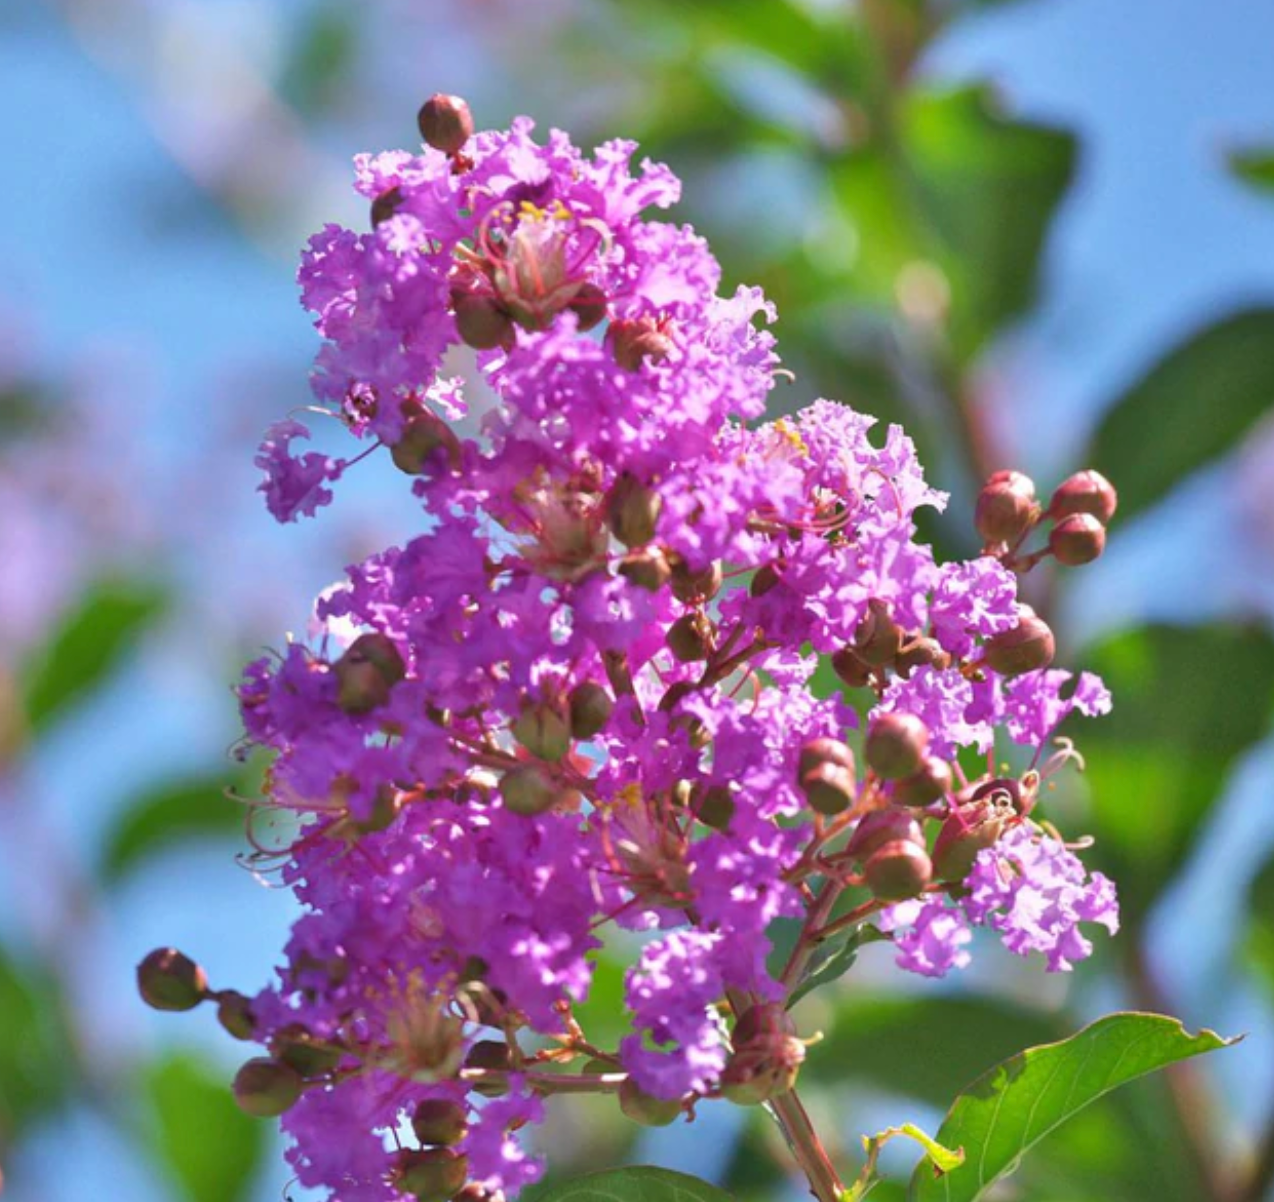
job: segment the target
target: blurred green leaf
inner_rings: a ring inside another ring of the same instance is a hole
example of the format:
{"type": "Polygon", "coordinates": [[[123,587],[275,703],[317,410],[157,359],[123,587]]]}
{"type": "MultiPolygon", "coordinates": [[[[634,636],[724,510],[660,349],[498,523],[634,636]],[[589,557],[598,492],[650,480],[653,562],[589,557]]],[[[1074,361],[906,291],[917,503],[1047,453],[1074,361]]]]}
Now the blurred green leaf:
{"type": "Polygon", "coordinates": [[[826,940],[817,949],[801,981],[789,996],[788,1007],[794,1005],[810,992],[841,977],[852,968],[862,947],[875,942],[887,941],[890,937],[870,923],[865,923],[847,932],[843,937],[826,940]]]}
{"type": "Polygon", "coordinates": [[[73,1034],[65,1023],[63,1002],[56,981],[34,965],[20,964],[9,958],[0,948],[0,1148],[9,1146],[21,1130],[59,1105],[71,1087],[76,1064],[76,1047],[73,1034]]]}
{"type": "MultiPolygon", "coordinates": [[[[867,998],[855,994],[839,999],[831,1028],[809,1055],[801,1077],[832,1088],[859,1077],[890,1091],[903,1090],[914,1098],[944,1106],[962,1086],[998,1062],[1029,1046],[1056,1038],[1059,1033],[1055,1018],[995,999],[946,995],[932,1000],[891,996],[867,998]]],[[[831,1000],[834,992],[818,996],[831,1000]]]]}
{"type": "Polygon", "coordinates": [[[1108,476],[1119,490],[1120,514],[1127,518],[1165,497],[1183,477],[1235,448],[1252,427],[1274,406],[1274,309],[1262,308],[1239,312],[1194,335],[1168,353],[1144,377],[1110,407],[1096,433],[1086,462],[1108,476]]]}
{"type": "Polygon", "coordinates": [[[289,42],[290,54],[282,74],[279,93],[299,111],[312,117],[331,107],[348,83],[357,56],[360,25],[356,10],[324,3],[307,15],[298,36],[289,42]]]}
{"type": "Polygon", "coordinates": [[[1192,849],[1200,824],[1219,795],[1237,756],[1267,733],[1274,692],[1274,639],[1264,630],[1220,626],[1199,628],[1155,626],[1116,636],[1086,654],[1087,666],[1100,673],[1116,698],[1113,712],[1099,722],[1081,722],[1074,728],[1087,762],[1085,777],[1092,796],[1091,828],[1098,841],[1090,857],[1118,881],[1123,911],[1130,919],[1144,912],[1192,849]]]}
{"type": "Polygon", "coordinates": [[[730,1202],[730,1196],[709,1183],[682,1173],[653,1167],[637,1166],[594,1173],[545,1191],[527,1191],[528,1202],[730,1202]]]}
{"type": "Polygon", "coordinates": [[[180,1052],[151,1065],[143,1085],[156,1119],[155,1156],[165,1165],[189,1202],[238,1202],[248,1197],[249,1188],[265,1148],[268,1125],[247,1115],[234,1103],[227,1075],[210,1069],[201,1059],[180,1052]]]}
{"type": "Polygon", "coordinates": [[[959,1095],[936,1136],[946,1147],[962,1147],[967,1157],[963,1165],[937,1178],[927,1158],[921,1160],[912,1178],[909,1198],[914,1202],[976,1202],[995,1181],[1014,1171],[1021,1156],[1074,1113],[1119,1085],[1171,1063],[1233,1043],[1205,1030],[1191,1037],[1176,1020],[1161,1015],[1126,1013],[1104,1017],[1065,1041],[1028,1049],[997,1066],[959,1095]]]}
{"type": "Polygon", "coordinates": [[[624,992],[625,958],[604,947],[597,953],[594,962],[592,981],[588,997],[575,1007],[574,1013],[591,1042],[596,1046],[613,1049],[629,1029],[624,992]]]}
{"type": "Polygon", "coordinates": [[[906,96],[899,113],[899,136],[926,217],[949,251],[943,264],[952,285],[952,340],[959,360],[969,360],[993,333],[1033,304],[1037,292],[1040,256],[1057,206],[1071,185],[1078,146],[1071,134],[1048,126],[1011,120],[1000,114],[994,93],[984,86],[930,92],[916,91],[906,96]]]}
{"type": "Polygon", "coordinates": [[[1263,984],[1270,996],[1274,998],[1274,856],[1263,865],[1249,886],[1246,911],[1248,924],[1244,946],[1245,958],[1263,984]]]}
{"type": "Polygon", "coordinates": [[[142,795],[127,808],[105,839],[98,875],[108,884],[118,883],[154,852],[191,838],[242,833],[247,808],[228,794],[247,796],[252,792],[252,783],[242,774],[225,773],[191,778],[162,785],[142,795]]]}
{"type": "Polygon", "coordinates": [[[1265,191],[1274,190],[1274,149],[1252,147],[1233,151],[1228,154],[1227,160],[1230,170],[1243,182],[1265,191]]]}
{"type": "Polygon", "coordinates": [[[741,1202],[768,1202],[780,1196],[790,1170],[789,1156],[771,1115],[760,1107],[749,1109],[744,1127],[739,1134],[728,1162],[721,1176],[721,1184],[726,1191],[741,1202]]]}
{"type": "Polygon", "coordinates": [[[32,729],[41,730],[77,701],[101,685],[167,607],[164,593],[153,584],[132,580],[104,580],[91,587],[44,648],[27,667],[24,680],[25,710],[32,729]]]}

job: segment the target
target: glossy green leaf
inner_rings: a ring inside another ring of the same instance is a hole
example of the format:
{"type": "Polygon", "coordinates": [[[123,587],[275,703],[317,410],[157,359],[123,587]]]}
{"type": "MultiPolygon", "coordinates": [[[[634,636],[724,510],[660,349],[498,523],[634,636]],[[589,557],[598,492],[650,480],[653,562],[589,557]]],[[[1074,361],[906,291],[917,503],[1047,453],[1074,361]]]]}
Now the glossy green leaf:
{"type": "Polygon", "coordinates": [[[165,595],[153,585],[139,581],[111,580],[100,582],[86,593],[79,607],[70,613],[54,637],[27,667],[23,680],[27,719],[35,730],[42,728],[103,682],[131,650],[145,630],[161,615],[165,607],[165,595]]]}
{"type": "Polygon", "coordinates": [[[1267,733],[1274,696],[1274,640],[1263,630],[1219,626],[1203,628],[1152,626],[1112,638],[1084,655],[1085,666],[1101,674],[1116,698],[1112,714],[1093,723],[1079,718],[1066,730],[1077,738],[1088,765],[1082,779],[1093,801],[1084,825],[1098,840],[1086,859],[1106,870],[1117,881],[1126,918],[1143,913],[1192,850],[1201,823],[1220,794],[1237,757],[1267,733]]]}
{"type": "Polygon", "coordinates": [[[72,1088],[76,1066],[76,1043],[65,1017],[64,1003],[55,980],[34,965],[21,964],[9,958],[0,948],[0,1148],[10,1145],[20,1131],[56,1107],[72,1088]]]}
{"type": "Polygon", "coordinates": [[[1236,313],[1190,337],[1168,353],[1108,409],[1084,462],[1106,474],[1118,487],[1120,503],[1119,521],[1163,499],[1184,476],[1233,450],[1274,404],[1274,308],[1257,308],[1236,313]]]}
{"type": "Polygon", "coordinates": [[[528,1202],[730,1202],[730,1195],[702,1180],[678,1172],[652,1167],[638,1166],[605,1171],[588,1175],[544,1191],[527,1191],[528,1202]]]}
{"type": "Polygon", "coordinates": [[[189,1202],[245,1202],[265,1147],[270,1123],[245,1115],[233,1101],[228,1074],[208,1068],[202,1060],[187,1054],[174,1054],[150,1067],[144,1085],[155,1116],[155,1154],[189,1202]]]}
{"type": "Polygon", "coordinates": [[[937,1133],[936,1139],[948,1148],[963,1147],[965,1164],[937,1177],[927,1157],[915,1168],[909,1195],[911,1202],[976,1202],[999,1179],[1014,1171],[1022,1155],[1077,1111],[1121,1084],[1175,1062],[1234,1043],[1206,1030],[1191,1036],[1177,1020],[1154,1014],[1122,1013],[1100,1019],[1070,1038],[1054,1044],[1028,1049],[997,1066],[960,1094],[937,1133]]]}
{"type": "Polygon", "coordinates": [[[153,853],[191,838],[242,834],[247,812],[247,807],[229,794],[250,795],[252,790],[247,780],[228,772],[174,782],[145,793],[124,811],[119,821],[106,837],[98,873],[106,883],[117,883],[153,853]]]}

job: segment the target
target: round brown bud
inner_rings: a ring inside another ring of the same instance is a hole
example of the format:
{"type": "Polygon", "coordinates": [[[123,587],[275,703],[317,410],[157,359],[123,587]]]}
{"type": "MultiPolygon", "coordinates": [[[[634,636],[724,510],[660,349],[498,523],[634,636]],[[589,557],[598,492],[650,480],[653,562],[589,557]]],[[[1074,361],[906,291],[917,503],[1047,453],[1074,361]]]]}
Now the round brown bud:
{"type": "Polygon", "coordinates": [[[979,852],[996,842],[1013,816],[1013,808],[981,803],[975,803],[961,807],[950,815],[941,828],[933,850],[934,868],[939,878],[948,881],[963,881],[970,871],[979,852]]]}
{"type": "Polygon", "coordinates": [[[710,600],[720,591],[724,579],[721,564],[715,561],[700,570],[691,570],[681,559],[672,565],[671,578],[671,585],[674,596],[685,604],[699,603],[710,600]]]}
{"type": "Polygon", "coordinates": [[[512,768],[501,779],[500,788],[506,809],[516,814],[531,816],[543,813],[550,809],[558,798],[558,788],[548,774],[535,765],[527,764],[512,768]]]}
{"type": "Polygon", "coordinates": [[[727,785],[716,785],[705,790],[695,809],[695,814],[699,821],[711,828],[722,831],[727,830],[736,808],[735,798],[727,785]]]}
{"type": "Polygon", "coordinates": [[[1100,472],[1090,469],[1073,474],[1061,483],[1052,496],[1048,511],[1049,516],[1057,520],[1076,514],[1090,514],[1104,525],[1109,523],[1117,509],[1118,497],[1114,486],[1100,472]]]}
{"type": "Polygon", "coordinates": [[[510,316],[493,295],[482,291],[452,288],[451,303],[456,322],[457,334],[465,345],[477,350],[486,350],[511,346],[514,340],[514,324],[510,316]]]}
{"type": "Polygon", "coordinates": [[[511,731],[515,739],[531,754],[546,761],[555,762],[562,759],[571,747],[571,720],[567,705],[555,698],[526,703],[518,718],[512,723],[511,731]]]}
{"type": "Polygon", "coordinates": [[[681,662],[692,662],[706,660],[711,651],[712,631],[711,622],[703,613],[697,611],[685,614],[670,627],[666,637],[667,644],[673,655],[681,662]]]}
{"type": "Polygon", "coordinates": [[[321,1076],[337,1066],[343,1053],[341,1049],[315,1039],[306,1028],[299,1024],[291,1024],[278,1033],[271,1043],[271,1050],[276,1058],[306,1078],[321,1076]]]}
{"type": "Polygon", "coordinates": [[[233,1092],[236,1103],[244,1112],[255,1117],[277,1117],[289,1109],[298,1099],[304,1086],[301,1075],[289,1066],[271,1058],[259,1057],[248,1060],[239,1070],[233,1082],[233,1092]]]}
{"type": "Polygon", "coordinates": [[[644,1126],[660,1127],[669,1125],[679,1117],[683,1110],[682,1101],[657,1098],[644,1092],[629,1077],[624,1080],[618,1092],[618,1099],[621,1110],[627,1117],[644,1126]]]}
{"type": "Polygon", "coordinates": [[[772,562],[762,566],[755,572],[749,584],[749,594],[753,597],[760,597],[765,595],[780,583],[781,577],[777,568],[772,562]]]}
{"type": "Polygon", "coordinates": [[[898,713],[887,713],[876,718],[871,724],[866,738],[864,752],[869,765],[881,778],[895,780],[911,776],[923,767],[930,735],[922,720],[912,714],[898,713]]]}
{"type": "Polygon", "coordinates": [[[447,1202],[465,1187],[468,1174],[467,1156],[445,1148],[431,1148],[422,1150],[404,1149],[397,1153],[393,1177],[395,1186],[420,1202],[447,1202]]]}
{"type": "Polygon", "coordinates": [[[581,333],[597,326],[607,315],[607,298],[605,292],[595,284],[586,282],[582,284],[567,307],[577,315],[577,328],[581,333]]]}
{"type": "Polygon", "coordinates": [[[631,553],[622,560],[618,569],[619,574],[635,585],[651,592],[658,592],[671,578],[671,568],[662,552],[644,550],[631,553]]]}
{"type": "Polygon", "coordinates": [[[902,628],[893,620],[887,603],[876,598],[868,600],[868,610],[857,626],[853,648],[859,659],[871,666],[882,666],[892,661],[901,647],[903,635],[902,628]]]}
{"type": "Polygon", "coordinates": [[[927,806],[949,793],[953,785],[953,774],[949,764],[943,760],[932,756],[927,758],[920,771],[897,782],[894,787],[892,798],[896,804],[911,806],[927,806]]]}
{"type": "Polygon", "coordinates": [[[619,366],[630,372],[638,372],[644,360],[653,363],[662,362],[674,344],[653,318],[643,317],[635,319],[613,319],[607,330],[606,339],[619,366]]]}
{"type": "Polygon", "coordinates": [[[594,681],[583,681],[569,693],[570,732],[576,739],[587,740],[595,736],[607,726],[614,709],[614,702],[604,687],[594,681]]]}
{"type": "Polygon", "coordinates": [[[802,775],[822,763],[832,763],[847,770],[852,774],[855,769],[855,762],[852,750],[842,741],[828,737],[819,737],[806,742],[799,752],[798,773],[802,775]]]}
{"type": "MultiPolygon", "coordinates": [[[[465,1068],[503,1072],[509,1072],[512,1067],[511,1051],[507,1043],[499,1040],[482,1040],[473,1044],[465,1059],[465,1068]]],[[[471,1088],[487,1097],[497,1097],[508,1093],[508,1084],[504,1078],[468,1082],[471,1088]]]]}
{"type": "Polygon", "coordinates": [[[898,902],[919,895],[932,879],[933,866],[923,846],[908,840],[896,840],[884,844],[871,855],[864,866],[864,876],[868,886],[878,899],[898,902]]]}
{"type": "Polygon", "coordinates": [[[861,862],[868,860],[877,849],[891,842],[900,840],[923,845],[924,837],[921,826],[912,814],[897,809],[884,809],[870,812],[861,819],[845,848],[846,853],[861,862]]]}
{"type": "Polygon", "coordinates": [[[458,467],[462,454],[459,440],[454,432],[441,418],[430,412],[421,412],[407,420],[399,440],[390,446],[391,459],[400,470],[409,475],[423,475],[433,463],[438,452],[444,452],[449,467],[458,467]]]}
{"type": "Polygon", "coordinates": [[[871,677],[871,667],[858,657],[852,648],[847,647],[833,654],[831,662],[834,670],[839,678],[849,687],[860,688],[869,684],[871,677]]]}
{"type": "Polygon", "coordinates": [[[784,1003],[757,1003],[743,1012],[736,1022],[731,1037],[733,1045],[737,1048],[759,1037],[766,1036],[789,1036],[797,1034],[795,1022],[784,1003]]]}
{"type": "Polygon", "coordinates": [[[417,1139],[421,1144],[440,1145],[452,1145],[458,1143],[466,1134],[468,1123],[464,1106],[454,1100],[443,1098],[421,1100],[412,1116],[412,1127],[417,1139]]]}
{"type": "Polygon", "coordinates": [[[917,636],[904,643],[894,661],[893,667],[903,679],[909,679],[911,672],[920,666],[932,666],[940,670],[944,669],[950,665],[951,657],[936,640],[928,636],[917,636]]]}
{"type": "Polygon", "coordinates": [[[139,964],[137,970],[138,990],[143,1000],[154,1009],[166,1011],[186,1011],[194,1008],[207,997],[208,983],[206,975],[201,967],[176,949],[168,948],[152,950],[139,964]]]}
{"type": "Polygon", "coordinates": [[[758,1105],[788,1092],[793,1088],[806,1055],[806,1046],[801,1040],[789,1035],[761,1035],[740,1046],[737,1042],[721,1076],[721,1093],[728,1100],[739,1105],[758,1105]]]}
{"type": "Polygon", "coordinates": [[[382,192],[376,197],[371,206],[371,220],[373,227],[380,225],[394,215],[404,198],[401,188],[394,186],[382,192]]]}
{"type": "Polygon", "coordinates": [[[642,483],[632,474],[625,472],[620,476],[611,490],[608,500],[608,518],[611,531],[620,542],[631,548],[643,546],[653,540],[662,506],[662,498],[654,489],[642,483]]]}
{"type": "Polygon", "coordinates": [[[224,1030],[237,1040],[250,1040],[255,1033],[256,1021],[250,1007],[249,999],[237,991],[227,990],[221,992],[218,998],[217,1018],[224,1030]]]}
{"type": "Polygon", "coordinates": [[[975,528],[987,544],[1017,542],[1038,519],[1039,513],[1034,484],[1025,474],[1009,470],[994,473],[980,491],[975,508],[975,528]]]}
{"type": "Polygon", "coordinates": [[[452,156],[459,152],[474,132],[474,122],[468,105],[461,97],[438,93],[430,97],[420,109],[418,115],[418,125],[423,140],[430,146],[452,156]]]}
{"type": "Polygon", "coordinates": [[[1051,629],[1027,607],[1023,606],[1018,626],[987,639],[983,649],[983,662],[997,673],[1011,677],[1045,667],[1052,662],[1055,652],[1055,641],[1051,629]]]}
{"type": "Polygon", "coordinates": [[[853,802],[856,790],[856,782],[851,770],[829,761],[822,761],[800,775],[800,786],[810,807],[820,814],[831,816],[844,812],[853,802]]]}
{"type": "Polygon", "coordinates": [[[1050,532],[1048,548],[1050,552],[1057,561],[1066,566],[1080,566],[1093,561],[1101,555],[1105,547],[1106,531],[1100,520],[1088,513],[1077,513],[1064,518],[1050,532]]]}

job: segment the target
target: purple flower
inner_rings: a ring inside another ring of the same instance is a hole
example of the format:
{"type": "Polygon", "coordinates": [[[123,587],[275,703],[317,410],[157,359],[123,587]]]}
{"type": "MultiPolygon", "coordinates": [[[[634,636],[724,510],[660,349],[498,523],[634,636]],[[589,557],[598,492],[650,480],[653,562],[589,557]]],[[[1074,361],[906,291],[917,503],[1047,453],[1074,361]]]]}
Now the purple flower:
{"type": "Polygon", "coordinates": [[[965,968],[972,959],[965,946],[973,939],[971,929],[961,909],[940,895],[922,899],[914,899],[893,905],[882,913],[879,924],[883,930],[893,933],[898,966],[908,971],[931,977],[942,977],[953,968],[965,968]]]}
{"type": "Polygon", "coordinates": [[[290,441],[297,438],[310,439],[310,433],[304,425],[292,419],[285,419],[270,427],[254,461],[267,475],[258,489],[265,494],[268,510],[280,523],[293,522],[299,515],[312,516],[318,508],[331,502],[333,493],[323,485],[339,478],[345,466],[344,461],[336,460],[316,452],[310,452],[295,458],[289,448],[290,441]]]}
{"type": "Polygon", "coordinates": [[[1110,694],[1098,676],[1087,672],[1081,673],[1068,697],[1062,697],[1062,690],[1075,676],[1064,670],[1050,669],[1027,673],[1006,683],[1004,687],[1003,714],[1004,726],[1015,742],[1042,747],[1066,717],[1073,711],[1092,718],[1110,712],[1112,702],[1110,694]]]}

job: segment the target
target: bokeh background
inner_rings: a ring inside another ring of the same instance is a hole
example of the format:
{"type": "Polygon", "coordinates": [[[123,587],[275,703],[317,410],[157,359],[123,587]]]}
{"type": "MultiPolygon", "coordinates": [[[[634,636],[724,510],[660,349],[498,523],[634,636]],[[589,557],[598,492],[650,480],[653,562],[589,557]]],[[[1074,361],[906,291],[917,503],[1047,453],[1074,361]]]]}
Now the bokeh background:
{"type": "MultiPolygon", "coordinates": [[[[826,1032],[803,1077],[820,1128],[851,1166],[860,1134],[911,1118],[935,1125],[957,1089],[1002,1057],[1121,1005],[1167,1011],[1247,1042],[1106,1099],[1042,1145],[1002,1195],[1045,1202],[1254,1202],[1274,1198],[1274,633],[1274,159],[1273,8],[1259,0],[985,0],[464,0],[20,0],[0,7],[0,907],[0,1165],[6,1202],[299,1202],[271,1127],[238,1114],[226,1086],[242,1054],[207,1016],[154,1016],[134,999],[133,966],[153,946],[175,944],[203,962],[215,984],[253,991],[266,981],[294,910],[239,863],[243,813],[224,790],[251,791],[254,768],[229,757],[238,732],[229,688],[241,660],[305,627],[311,598],[357,556],[409,533],[415,518],[392,481],[357,474],[318,523],[275,529],[255,493],[254,444],[266,424],[307,401],[306,374],[316,343],[292,284],[300,242],[324,220],[367,221],[346,180],[353,152],[414,144],[416,106],[433,90],[465,94],[484,126],[524,111],[589,143],[622,133],[686,179],[680,215],[709,235],[733,283],[760,282],[780,306],[779,342],[797,380],[775,393],[780,407],[830,394],[909,428],[953,507],[928,533],[947,552],[972,550],[971,497],[988,470],[1016,465],[1047,491],[1071,470],[1092,464],[1115,480],[1123,499],[1103,561],[1032,587],[1060,631],[1061,661],[1106,673],[1117,713],[1080,734],[1089,772],[1048,798],[1048,813],[1071,834],[1095,834],[1094,857],[1123,887],[1126,930],[1071,978],[1049,977],[988,947],[972,972],[940,984],[897,979],[887,949],[871,948],[840,986],[802,1004],[801,1029],[826,1032]]],[[[545,1137],[556,1176],[625,1161],[659,1163],[715,1179],[745,1200],[800,1198],[765,1116],[712,1103],[694,1125],[640,1133],[599,1104],[559,1102],[545,1137]]],[[[619,967],[600,964],[596,1022],[618,995],[619,967]]],[[[890,1148],[883,1163],[904,1177],[915,1154],[890,1148]]]]}

